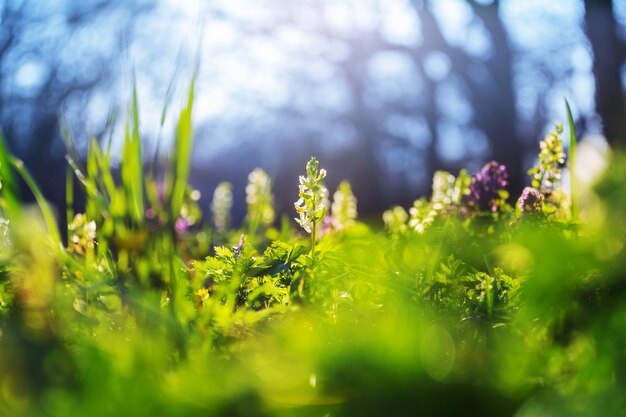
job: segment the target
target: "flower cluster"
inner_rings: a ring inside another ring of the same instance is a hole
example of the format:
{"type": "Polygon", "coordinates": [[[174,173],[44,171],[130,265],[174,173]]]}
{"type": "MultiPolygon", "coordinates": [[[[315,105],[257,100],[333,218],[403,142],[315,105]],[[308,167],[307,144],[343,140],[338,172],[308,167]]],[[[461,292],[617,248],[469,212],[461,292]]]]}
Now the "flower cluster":
{"type": "Polygon", "coordinates": [[[200,221],[202,214],[198,201],[200,200],[201,196],[200,191],[187,187],[181,207],[179,215],[175,222],[175,230],[179,235],[186,233],[195,225],[200,221]]]}
{"type": "Polygon", "coordinates": [[[455,184],[456,180],[453,174],[446,171],[436,171],[433,176],[432,185],[432,193],[431,202],[433,203],[433,207],[437,210],[441,210],[455,202],[455,184]]]}
{"type": "Polygon", "coordinates": [[[481,171],[473,175],[469,187],[469,194],[465,195],[462,200],[469,207],[481,211],[488,211],[495,212],[504,205],[508,194],[505,188],[508,183],[508,174],[505,166],[495,161],[491,161],[484,166],[481,171]]]}
{"type": "Polygon", "coordinates": [[[332,212],[332,217],[334,221],[334,226],[338,229],[346,228],[354,225],[357,215],[357,201],[352,191],[350,183],[346,181],[342,181],[333,195],[333,200],[331,212],[332,212]]]}
{"type": "Polygon", "coordinates": [[[247,216],[246,220],[251,229],[255,231],[258,226],[269,226],[275,221],[275,212],[273,206],[273,196],[271,192],[271,179],[265,171],[259,168],[255,168],[248,176],[248,183],[245,190],[246,194],[247,212],[247,216]]]}
{"type": "Polygon", "coordinates": [[[4,218],[0,218],[0,253],[4,248],[8,248],[12,245],[12,241],[10,231],[10,224],[9,220],[4,218]]]}
{"type": "Polygon", "coordinates": [[[469,193],[469,186],[471,182],[471,178],[466,169],[462,169],[459,173],[457,177],[446,171],[436,171],[433,176],[432,187],[432,194],[431,201],[433,209],[439,213],[451,213],[456,211],[456,209],[462,202],[463,197],[469,193]]]}
{"type": "Polygon", "coordinates": [[[523,212],[534,212],[542,210],[543,202],[543,195],[536,188],[530,187],[525,187],[517,203],[519,210],[523,212]]]}
{"type": "Polygon", "coordinates": [[[230,226],[231,218],[231,212],[233,200],[232,191],[232,185],[228,182],[222,182],[218,184],[213,195],[212,206],[211,206],[213,217],[213,222],[217,231],[221,233],[227,232],[230,226]]]}
{"type": "Polygon", "coordinates": [[[406,211],[403,207],[399,206],[395,206],[390,209],[385,211],[382,216],[386,229],[391,233],[395,235],[406,231],[407,227],[406,223],[409,217],[406,211]]]}
{"type": "Polygon", "coordinates": [[[438,212],[433,208],[433,204],[429,203],[426,199],[422,198],[415,201],[413,207],[411,207],[409,211],[410,215],[409,224],[410,228],[421,234],[435,221],[438,212]]]}
{"type": "Polygon", "coordinates": [[[68,228],[68,232],[69,236],[68,241],[68,252],[83,255],[94,249],[96,236],[96,225],[95,221],[89,221],[85,215],[81,214],[76,214],[68,228]]]}
{"type": "Polygon", "coordinates": [[[312,157],[306,167],[306,176],[299,176],[299,198],[294,205],[299,217],[294,220],[309,233],[315,234],[315,227],[324,217],[326,213],[328,204],[328,190],[324,185],[323,181],[327,173],[325,169],[319,169],[319,163],[315,157],[312,157]]]}
{"type": "Polygon", "coordinates": [[[563,130],[562,125],[557,125],[554,132],[549,133],[540,144],[540,152],[538,156],[538,164],[527,172],[533,177],[532,182],[533,187],[539,190],[543,194],[548,194],[554,190],[561,177],[561,169],[565,162],[565,154],[563,148],[563,143],[559,136],[563,130]]]}

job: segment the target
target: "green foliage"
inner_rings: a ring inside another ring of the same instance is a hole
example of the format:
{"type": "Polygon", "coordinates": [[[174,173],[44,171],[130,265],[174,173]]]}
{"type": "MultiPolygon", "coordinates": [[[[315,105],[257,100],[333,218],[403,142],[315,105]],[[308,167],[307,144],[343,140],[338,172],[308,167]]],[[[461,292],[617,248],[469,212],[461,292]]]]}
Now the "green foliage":
{"type": "MultiPolygon", "coordinates": [[[[130,163],[118,184],[111,173],[110,155],[92,138],[83,171],[75,154],[67,158],[87,201],[85,213],[66,212],[70,221],[66,246],[61,245],[53,214],[24,167],[0,148],[3,218],[0,222],[0,415],[23,416],[121,415],[144,416],[299,415],[368,416],[391,415],[524,415],[620,415],[625,407],[623,345],[626,319],[624,273],[626,266],[626,156],[616,153],[594,192],[598,216],[576,219],[564,214],[570,201],[551,179],[550,205],[535,205],[529,190],[519,211],[499,202],[492,207],[495,193],[482,202],[479,186],[505,182],[502,167],[493,162],[479,175],[435,173],[431,199],[418,199],[409,212],[397,205],[383,214],[387,232],[356,222],[356,200],[346,182],[335,193],[332,214],[339,227],[326,227],[311,252],[306,249],[306,236],[298,236],[286,220],[279,231],[270,228],[271,195],[268,178],[256,170],[249,193],[248,232],[253,219],[265,227],[270,242],[229,228],[232,188],[223,182],[213,199],[216,230],[200,227],[199,193],[184,182],[182,197],[174,184],[185,176],[174,173],[183,162],[175,158],[159,182],[142,174],[130,178],[142,164],[138,131],[128,129],[122,164],[130,163]],[[14,171],[25,178],[38,200],[39,210],[28,211],[17,198],[14,171]]],[[[313,157],[300,181],[299,221],[312,234],[327,212],[324,172],[313,157]]],[[[555,178],[556,163],[546,155],[543,178],[555,178]]],[[[73,202],[73,181],[68,181],[68,202],[73,202]]],[[[136,102],[129,125],[137,127],[136,102]]]]}
{"type": "Polygon", "coordinates": [[[12,217],[20,212],[21,208],[19,192],[11,167],[10,160],[11,157],[6,145],[3,134],[0,128],[0,176],[2,179],[2,193],[5,209],[9,217],[12,217]]]}
{"type": "Polygon", "coordinates": [[[576,156],[577,142],[574,121],[568,101],[565,100],[568,121],[568,125],[570,134],[569,141],[569,157],[570,187],[572,217],[574,220],[578,219],[578,215],[579,207],[578,209],[579,200],[576,173],[576,156]]]}
{"type": "Polygon", "coordinates": [[[191,82],[188,93],[188,100],[186,106],[182,109],[179,117],[176,135],[175,155],[173,173],[174,171],[174,182],[171,200],[171,209],[173,214],[179,214],[182,206],[190,169],[191,159],[191,154],[193,147],[192,118],[192,114],[195,86],[195,74],[191,82]]]}

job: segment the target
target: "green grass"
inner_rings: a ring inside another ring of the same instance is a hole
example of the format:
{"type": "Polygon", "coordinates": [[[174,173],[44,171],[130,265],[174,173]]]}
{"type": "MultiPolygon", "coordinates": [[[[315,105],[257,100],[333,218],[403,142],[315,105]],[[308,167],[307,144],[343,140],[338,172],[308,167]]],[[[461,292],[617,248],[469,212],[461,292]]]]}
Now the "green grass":
{"type": "MultiPolygon", "coordinates": [[[[0,231],[0,415],[15,416],[208,416],[378,416],[382,415],[581,416],[621,415],[625,405],[626,365],[624,361],[626,240],[626,156],[615,153],[605,175],[594,189],[595,219],[580,218],[573,203],[559,194],[559,184],[550,184],[534,202],[508,204],[503,190],[489,195],[476,177],[438,173],[431,199],[417,202],[406,218],[387,223],[388,231],[353,220],[320,222],[312,254],[310,236],[299,232],[295,222],[283,219],[279,230],[272,224],[221,233],[201,224],[197,198],[187,183],[192,145],[193,81],[187,103],[180,115],[174,152],[161,176],[144,175],[136,96],[134,92],[122,156],[122,177],[117,182],[111,173],[111,154],[91,138],[84,167],[71,146],[67,149],[71,176],[66,181],[69,223],[68,242],[62,245],[54,214],[25,168],[0,144],[3,219],[0,231]],[[24,179],[37,199],[36,212],[20,203],[15,173],[24,179]],[[72,206],[76,190],[85,194],[87,212],[76,214],[72,206]]],[[[558,177],[558,164],[545,158],[532,172],[538,178],[558,177]]],[[[263,194],[257,201],[272,202],[271,195],[263,194]]]]}
{"type": "Polygon", "coordinates": [[[573,118],[569,104],[566,99],[565,103],[566,107],[569,131],[569,164],[570,178],[570,194],[572,202],[572,218],[577,220],[579,210],[578,206],[579,202],[577,182],[575,167],[576,165],[576,156],[577,142],[575,128],[573,118]]]}

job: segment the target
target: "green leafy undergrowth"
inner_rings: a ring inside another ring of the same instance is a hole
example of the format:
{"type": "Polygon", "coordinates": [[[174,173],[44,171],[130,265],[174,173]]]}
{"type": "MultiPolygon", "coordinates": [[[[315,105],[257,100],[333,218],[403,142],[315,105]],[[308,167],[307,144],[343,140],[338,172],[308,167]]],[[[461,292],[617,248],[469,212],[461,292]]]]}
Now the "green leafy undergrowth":
{"type": "MultiPolygon", "coordinates": [[[[420,197],[408,210],[398,206],[383,214],[384,231],[358,221],[357,201],[346,181],[332,197],[322,182],[327,173],[314,158],[301,179],[296,221],[308,234],[299,235],[295,222],[285,218],[276,226],[270,177],[259,169],[252,172],[246,194],[249,212],[241,229],[227,228],[232,200],[231,185],[221,184],[213,198],[213,218],[202,221],[198,192],[187,184],[192,133],[190,121],[193,102],[193,84],[177,130],[176,152],[162,173],[143,173],[135,94],[131,106],[119,181],[112,173],[111,152],[92,138],[83,170],[68,137],[70,169],[88,201],[84,214],[68,207],[68,239],[61,243],[53,213],[41,197],[38,209],[22,207],[15,191],[14,172],[29,180],[28,172],[0,145],[3,220],[0,224],[0,415],[22,416],[123,415],[222,416],[480,415],[484,416],[619,415],[624,408],[626,386],[623,336],[625,329],[626,156],[609,155],[606,174],[572,214],[572,200],[560,186],[560,173],[566,166],[559,128],[542,142],[537,165],[529,173],[529,186],[516,201],[507,191],[507,168],[493,160],[477,173],[435,173],[431,197],[420,197]]],[[[68,193],[73,193],[74,178],[68,177],[68,193]]],[[[35,181],[26,182],[37,193],[35,181]]]]}

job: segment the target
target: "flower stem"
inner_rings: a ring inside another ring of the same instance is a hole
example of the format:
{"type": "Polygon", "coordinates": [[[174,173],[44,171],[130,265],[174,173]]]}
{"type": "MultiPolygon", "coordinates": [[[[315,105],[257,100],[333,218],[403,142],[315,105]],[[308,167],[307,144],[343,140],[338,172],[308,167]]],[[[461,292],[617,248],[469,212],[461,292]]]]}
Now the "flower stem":
{"type": "Polygon", "coordinates": [[[314,256],[315,256],[315,252],[316,236],[316,230],[317,222],[314,221],[313,223],[311,237],[311,255],[314,256]]]}
{"type": "MultiPolygon", "coordinates": [[[[314,211],[312,222],[311,241],[311,256],[315,257],[316,230],[317,223],[316,219],[315,212],[314,211]]],[[[317,210],[317,204],[315,196],[313,196],[313,206],[315,211],[317,210]]]]}

